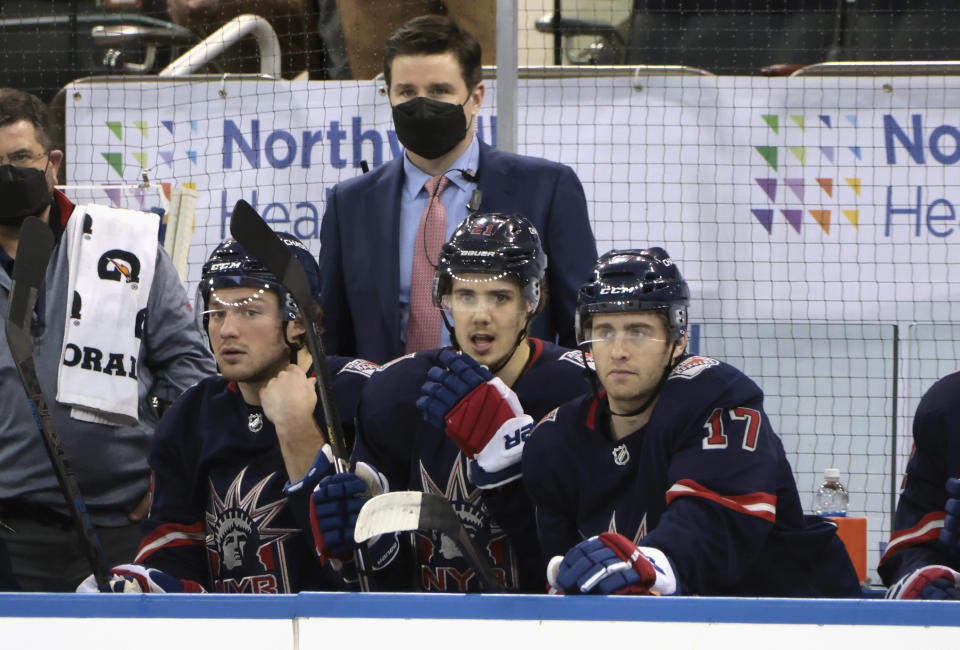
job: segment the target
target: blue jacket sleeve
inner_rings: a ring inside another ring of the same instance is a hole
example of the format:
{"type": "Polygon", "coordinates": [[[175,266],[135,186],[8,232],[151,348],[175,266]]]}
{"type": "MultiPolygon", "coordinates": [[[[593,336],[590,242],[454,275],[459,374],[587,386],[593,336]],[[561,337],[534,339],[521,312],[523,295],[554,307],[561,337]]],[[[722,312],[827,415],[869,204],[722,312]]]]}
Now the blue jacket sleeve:
{"type": "Polygon", "coordinates": [[[346,294],[343,273],[343,243],[340,235],[337,185],[330,192],[320,231],[321,249],[319,256],[319,263],[322,287],[320,303],[323,311],[324,325],[324,342],[328,353],[349,356],[357,356],[352,316],[346,294]]]}

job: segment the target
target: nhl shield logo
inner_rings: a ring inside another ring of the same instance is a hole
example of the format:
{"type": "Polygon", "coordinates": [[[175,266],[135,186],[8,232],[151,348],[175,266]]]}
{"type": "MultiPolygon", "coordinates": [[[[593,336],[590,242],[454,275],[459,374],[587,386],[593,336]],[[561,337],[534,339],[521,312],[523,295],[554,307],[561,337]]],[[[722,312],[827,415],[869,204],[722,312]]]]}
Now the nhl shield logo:
{"type": "Polygon", "coordinates": [[[258,412],[251,412],[248,417],[248,429],[254,433],[258,432],[262,429],[263,423],[263,417],[262,413],[258,412]]]}
{"type": "Polygon", "coordinates": [[[630,454],[626,444],[620,444],[611,451],[616,465],[621,466],[626,465],[630,459],[630,454]]]}

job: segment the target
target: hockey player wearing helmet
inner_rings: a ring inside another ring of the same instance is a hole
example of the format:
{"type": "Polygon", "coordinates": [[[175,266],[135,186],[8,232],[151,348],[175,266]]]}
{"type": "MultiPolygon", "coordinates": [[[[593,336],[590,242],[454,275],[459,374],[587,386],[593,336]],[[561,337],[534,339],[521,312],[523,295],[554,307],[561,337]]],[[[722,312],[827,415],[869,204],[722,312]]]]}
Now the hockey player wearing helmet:
{"type": "Polygon", "coordinates": [[[549,582],[556,591],[567,593],[758,596],[857,596],[860,592],[854,569],[832,523],[803,513],[791,469],[781,443],[764,411],[762,390],[743,373],[716,359],[685,354],[689,290],[676,264],[662,248],[610,251],[598,260],[592,277],[579,292],[576,328],[581,349],[591,352],[596,366],[595,391],[563,405],[542,419],[526,443],[522,464],[525,486],[536,507],[538,532],[549,582]]]}
{"type": "MultiPolygon", "coordinates": [[[[538,233],[525,217],[506,214],[474,214],[462,222],[440,252],[434,283],[434,302],[443,312],[454,346],[406,355],[383,366],[365,388],[358,411],[356,446],[352,457],[356,474],[375,476],[381,490],[415,490],[444,496],[451,504],[472,536],[493,562],[496,575],[507,590],[541,591],[542,580],[532,507],[523,490],[519,464],[524,442],[535,421],[555,406],[586,390],[581,353],[527,336],[530,322],[545,305],[544,281],[547,263],[538,233]]],[[[476,591],[481,587],[469,563],[446,537],[417,532],[411,548],[383,535],[370,550],[380,585],[394,589],[455,592],[476,591]]],[[[365,499],[360,493],[365,485],[353,472],[322,480],[314,494],[317,546],[334,556],[347,557],[354,547],[353,522],[365,499]]]]}
{"type": "MultiPolygon", "coordinates": [[[[115,567],[111,590],[152,592],[197,591],[276,593],[345,588],[338,572],[316,557],[310,531],[308,500],[312,489],[322,476],[332,473],[332,454],[317,422],[323,422],[322,406],[318,402],[310,352],[304,344],[304,317],[277,278],[235,240],[227,239],[216,248],[204,266],[198,292],[197,308],[221,374],[199,382],[171,407],[160,422],[149,459],[154,476],[154,499],[135,564],[115,567]]],[[[345,434],[351,441],[353,416],[361,389],[376,366],[363,360],[329,357],[334,393],[345,434]]],[[[319,295],[319,273],[315,259],[296,237],[277,233],[305,269],[314,296],[319,295]]],[[[318,318],[316,304],[303,307],[316,310],[305,317],[318,318]]],[[[80,590],[95,590],[92,578],[80,590]]]]}

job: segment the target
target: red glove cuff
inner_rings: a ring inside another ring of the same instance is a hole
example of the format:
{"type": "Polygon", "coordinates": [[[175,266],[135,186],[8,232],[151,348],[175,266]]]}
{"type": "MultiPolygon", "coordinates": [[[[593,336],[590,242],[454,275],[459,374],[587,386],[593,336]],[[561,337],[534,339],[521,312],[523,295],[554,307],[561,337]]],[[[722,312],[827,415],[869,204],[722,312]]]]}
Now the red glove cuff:
{"type": "Polygon", "coordinates": [[[656,582],[656,572],[652,564],[638,547],[625,537],[618,533],[604,532],[597,537],[607,546],[613,550],[615,554],[623,560],[629,562],[640,578],[640,583],[631,585],[629,593],[650,593],[649,588],[656,582]]]}
{"type": "Polygon", "coordinates": [[[467,394],[446,416],[446,432],[468,458],[472,458],[485,447],[504,423],[516,415],[496,387],[485,381],[467,394]]]}

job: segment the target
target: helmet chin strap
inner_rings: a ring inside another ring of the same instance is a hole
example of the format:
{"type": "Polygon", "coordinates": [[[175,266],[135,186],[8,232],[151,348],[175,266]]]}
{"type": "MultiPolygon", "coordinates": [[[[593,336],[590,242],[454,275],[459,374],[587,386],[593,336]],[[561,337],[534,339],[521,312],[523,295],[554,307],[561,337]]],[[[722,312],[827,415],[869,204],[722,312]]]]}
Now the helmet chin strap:
{"type": "Polygon", "coordinates": [[[294,342],[289,339],[287,333],[287,326],[291,321],[285,321],[281,327],[283,339],[289,350],[289,361],[291,365],[298,365],[298,356],[299,350],[303,348],[303,344],[298,341],[294,342]]]}

